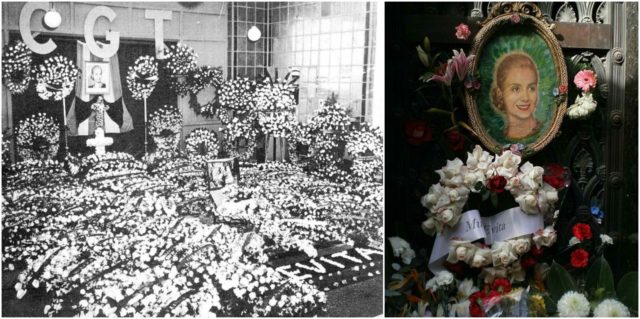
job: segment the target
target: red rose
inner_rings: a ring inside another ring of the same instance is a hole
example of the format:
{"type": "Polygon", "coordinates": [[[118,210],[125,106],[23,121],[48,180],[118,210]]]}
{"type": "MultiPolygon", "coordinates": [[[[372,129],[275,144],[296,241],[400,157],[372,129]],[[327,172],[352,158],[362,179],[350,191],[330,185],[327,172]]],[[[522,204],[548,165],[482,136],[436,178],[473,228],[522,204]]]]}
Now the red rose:
{"type": "Polygon", "coordinates": [[[544,251],[543,247],[538,248],[537,246],[533,245],[533,246],[530,251],[531,251],[532,255],[537,258],[541,257],[544,251]]]}
{"type": "Polygon", "coordinates": [[[510,292],[512,288],[510,283],[508,279],[502,278],[496,278],[493,283],[492,288],[493,290],[498,292],[501,294],[509,293],[510,292]]]}
{"type": "Polygon", "coordinates": [[[585,268],[588,264],[589,257],[589,253],[585,250],[580,248],[578,248],[571,253],[571,265],[575,268],[585,268]]]}
{"type": "Polygon", "coordinates": [[[537,263],[536,259],[530,256],[529,256],[522,258],[521,262],[520,262],[523,269],[528,269],[532,267],[537,263]]]}
{"type": "Polygon", "coordinates": [[[464,273],[465,268],[463,264],[464,263],[460,261],[454,264],[455,263],[446,262],[446,261],[442,264],[452,273],[458,275],[464,273]]]}
{"type": "Polygon", "coordinates": [[[488,182],[487,184],[487,188],[491,191],[495,193],[502,193],[507,183],[507,181],[505,177],[498,175],[494,175],[496,176],[491,177],[488,182]]]}
{"type": "Polygon", "coordinates": [[[474,303],[470,303],[469,308],[469,312],[470,316],[475,317],[485,317],[485,314],[480,305],[474,303]]]}
{"type": "Polygon", "coordinates": [[[589,225],[584,223],[578,223],[573,226],[572,231],[573,235],[579,240],[582,241],[586,239],[590,239],[592,238],[592,234],[591,229],[589,225]]]}
{"type": "Polygon", "coordinates": [[[410,144],[417,145],[422,144],[428,142],[432,140],[432,129],[423,121],[407,121],[404,127],[407,140],[410,144]]]}
{"type": "Polygon", "coordinates": [[[543,181],[553,187],[557,189],[561,189],[568,186],[569,172],[567,168],[555,163],[554,164],[550,164],[545,167],[545,171],[543,177],[543,181]]]}
{"type": "Polygon", "coordinates": [[[457,131],[450,131],[447,135],[447,140],[452,150],[456,152],[461,151],[464,149],[464,137],[457,131]]]}

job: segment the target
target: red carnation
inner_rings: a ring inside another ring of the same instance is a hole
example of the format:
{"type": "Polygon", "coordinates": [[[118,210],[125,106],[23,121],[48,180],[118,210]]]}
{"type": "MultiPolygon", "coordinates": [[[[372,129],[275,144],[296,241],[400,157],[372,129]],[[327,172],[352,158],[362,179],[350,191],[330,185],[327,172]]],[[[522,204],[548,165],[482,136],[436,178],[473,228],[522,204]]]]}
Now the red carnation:
{"type": "Polygon", "coordinates": [[[568,186],[569,176],[569,172],[567,168],[555,163],[546,166],[545,171],[543,177],[543,181],[553,187],[557,189],[561,189],[568,186]]]}
{"type": "Polygon", "coordinates": [[[505,177],[498,175],[497,175],[490,178],[487,184],[487,188],[491,191],[495,193],[502,193],[507,183],[507,181],[505,177]]]}
{"type": "Polygon", "coordinates": [[[410,144],[417,145],[422,144],[428,142],[432,140],[432,129],[423,121],[407,121],[404,127],[407,140],[410,144]]]}
{"type": "Polygon", "coordinates": [[[502,278],[496,278],[493,283],[492,288],[493,290],[498,292],[501,294],[509,293],[510,292],[512,288],[510,283],[508,279],[502,278]]]}
{"type": "Polygon", "coordinates": [[[591,229],[589,225],[584,223],[578,223],[573,226],[572,231],[573,235],[579,240],[582,241],[586,239],[590,239],[592,238],[592,234],[591,229]]]}
{"type": "Polygon", "coordinates": [[[571,253],[571,265],[575,268],[585,268],[588,264],[589,257],[589,253],[585,250],[580,248],[578,248],[571,253]]]}
{"type": "Polygon", "coordinates": [[[521,265],[523,269],[528,269],[532,267],[537,263],[536,259],[530,256],[526,256],[528,257],[524,257],[521,261],[521,265]]]}
{"type": "Polygon", "coordinates": [[[462,151],[464,148],[464,137],[457,131],[450,131],[447,135],[447,140],[452,150],[456,152],[462,151]]]}
{"type": "Polygon", "coordinates": [[[483,300],[486,296],[484,292],[485,291],[480,291],[473,293],[469,298],[470,303],[469,308],[470,315],[473,317],[483,317],[486,315],[485,314],[482,307],[483,301],[483,300]]]}

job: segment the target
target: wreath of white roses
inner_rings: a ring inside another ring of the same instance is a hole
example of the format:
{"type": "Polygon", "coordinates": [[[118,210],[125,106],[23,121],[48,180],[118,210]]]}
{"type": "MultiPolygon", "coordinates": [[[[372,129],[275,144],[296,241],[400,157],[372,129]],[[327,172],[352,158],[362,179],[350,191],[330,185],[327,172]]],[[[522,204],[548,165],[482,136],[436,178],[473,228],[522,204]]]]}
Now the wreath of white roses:
{"type": "Polygon", "coordinates": [[[36,71],[36,81],[37,83],[36,90],[39,96],[44,100],[48,100],[52,98],[57,101],[61,100],[70,94],[74,87],[78,74],[78,70],[72,61],[61,55],[57,55],[46,60],[40,65],[36,71]]]}
{"type": "Polygon", "coordinates": [[[2,60],[3,71],[2,76],[5,85],[11,94],[22,94],[27,88],[32,78],[31,73],[32,53],[24,42],[18,41],[15,45],[6,47],[3,49],[2,60]]]}
{"type": "Polygon", "coordinates": [[[219,146],[218,139],[215,133],[205,128],[196,128],[188,134],[185,140],[185,152],[191,161],[201,162],[202,160],[218,158],[219,146]],[[200,147],[204,147],[206,154],[201,154],[200,147]]]}
{"type": "Polygon", "coordinates": [[[245,122],[241,121],[237,118],[235,118],[228,124],[220,130],[224,135],[223,141],[226,150],[229,156],[237,158],[241,160],[246,160],[252,157],[256,144],[256,137],[257,133],[251,122],[245,122]],[[238,144],[243,138],[246,143],[242,151],[238,144]]]}
{"type": "Polygon", "coordinates": [[[153,136],[159,136],[163,131],[168,130],[175,134],[180,133],[182,128],[182,116],[179,110],[175,107],[171,105],[165,105],[150,115],[150,121],[149,134],[153,136]]]}
{"type": "Polygon", "coordinates": [[[149,97],[153,91],[158,80],[158,65],[154,57],[146,55],[148,56],[142,56],[136,59],[133,66],[129,66],[128,73],[126,79],[128,88],[131,92],[134,99],[139,100],[145,99],[149,97]]]}
{"type": "Polygon", "coordinates": [[[18,147],[18,154],[23,160],[42,159],[49,159],[56,155],[59,145],[60,126],[52,118],[43,113],[37,113],[19,122],[16,132],[16,144],[18,147]],[[34,143],[45,143],[45,147],[38,150],[33,148],[34,143]]]}
{"type": "Polygon", "coordinates": [[[347,137],[346,149],[349,155],[356,157],[365,155],[369,153],[377,157],[382,157],[384,152],[383,147],[383,135],[379,127],[372,128],[365,124],[360,130],[351,131],[347,137]]]}
{"type": "Polygon", "coordinates": [[[558,194],[556,189],[543,181],[544,169],[527,162],[521,165],[521,156],[513,153],[509,150],[504,151],[501,155],[494,156],[483,150],[480,146],[476,145],[472,153],[468,153],[466,165],[459,158],[447,161],[447,165],[436,172],[440,177],[439,183],[432,185],[427,194],[422,197],[421,204],[429,210],[429,218],[423,224],[425,231],[432,233],[436,231],[441,232],[444,226],[454,227],[458,223],[465,205],[471,192],[478,193],[486,187],[491,179],[497,178],[506,180],[505,190],[510,192],[525,214],[548,214],[558,199],[558,194]]]}
{"type": "Polygon", "coordinates": [[[267,80],[256,88],[254,96],[255,107],[258,112],[258,123],[263,133],[279,137],[286,137],[294,131],[297,121],[295,114],[295,100],[292,92],[292,88],[283,81],[277,80],[274,84],[267,80]]]}

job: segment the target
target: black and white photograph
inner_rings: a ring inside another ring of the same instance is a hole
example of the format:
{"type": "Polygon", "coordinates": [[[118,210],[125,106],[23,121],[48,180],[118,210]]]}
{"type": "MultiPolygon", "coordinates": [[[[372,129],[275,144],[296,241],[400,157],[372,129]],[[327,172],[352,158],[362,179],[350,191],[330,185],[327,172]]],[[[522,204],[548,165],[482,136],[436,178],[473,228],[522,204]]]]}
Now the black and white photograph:
{"type": "Polygon", "coordinates": [[[380,4],[370,2],[83,2],[2,2],[2,316],[9,317],[256,317],[373,317],[383,315],[383,265],[384,249],[383,214],[384,113],[379,41],[380,4]]]}
{"type": "Polygon", "coordinates": [[[109,63],[87,62],[86,61],[85,68],[88,74],[84,77],[86,82],[85,87],[86,92],[90,94],[103,94],[109,91],[108,83],[110,83],[109,63]]]}

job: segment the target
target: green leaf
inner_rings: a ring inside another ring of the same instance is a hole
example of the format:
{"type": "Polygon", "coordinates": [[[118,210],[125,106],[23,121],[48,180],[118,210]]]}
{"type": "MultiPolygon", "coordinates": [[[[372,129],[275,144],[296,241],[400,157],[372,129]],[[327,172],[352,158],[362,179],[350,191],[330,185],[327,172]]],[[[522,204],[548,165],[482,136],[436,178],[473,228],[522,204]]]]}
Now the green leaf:
{"type": "Polygon", "coordinates": [[[568,272],[560,265],[555,262],[553,262],[550,269],[545,283],[548,289],[550,295],[554,302],[556,302],[561,298],[563,294],[569,291],[577,291],[576,286],[572,278],[568,272]]]}
{"type": "Polygon", "coordinates": [[[617,295],[619,300],[627,306],[631,310],[637,313],[638,309],[638,272],[629,272],[622,277],[619,282],[617,288],[617,295]]]}
{"type": "Polygon", "coordinates": [[[606,298],[615,297],[615,290],[613,276],[610,266],[605,259],[601,256],[592,264],[587,273],[586,282],[586,287],[587,291],[595,301],[600,301],[606,298]]]}
{"type": "Polygon", "coordinates": [[[416,48],[418,55],[418,56],[423,65],[428,68],[430,65],[430,59],[428,54],[424,51],[420,45],[416,46],[416,48]]]}
{"type": "Polygon", "coordinates": [[[493,206],[497,208],[498,206],[498,195],[496,193],[490,192],[491,193],[490,198],[491,198],[491,202],[493,205],[493,206]]]}
{"type": "Polygon", "coordinates": [[[430,72],[426,72],[426,73],[419,77],[419,80],[425,82],[426,82],[433,77],[434,73],[430,72]]]}
{"type": "Polygon", "coordinates": [[[486,201],[489,197],[491,194],[491,193],[488,189],[484,189],[486,190],[482,193],[482,201],[486,201]]]}

